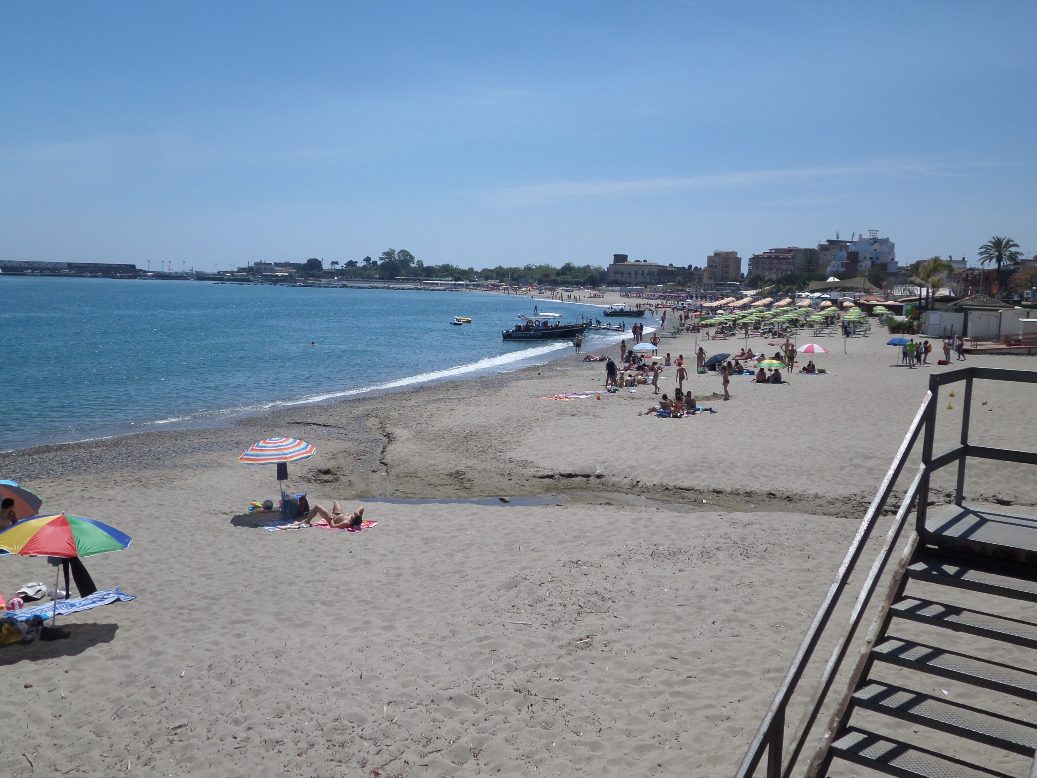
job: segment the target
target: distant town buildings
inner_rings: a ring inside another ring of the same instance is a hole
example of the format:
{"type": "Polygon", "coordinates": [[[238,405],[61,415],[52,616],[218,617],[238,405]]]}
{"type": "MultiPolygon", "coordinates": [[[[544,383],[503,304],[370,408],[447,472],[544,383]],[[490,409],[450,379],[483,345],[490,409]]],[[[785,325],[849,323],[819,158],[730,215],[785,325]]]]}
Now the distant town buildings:
{"type": "Polygon", "coordinates": [[[818,247],[821,254],[821,266],[828,275],[853,275],[864,273],[875,267],[882,269],[887,275],[897,273],[898,266],[895,256],[895,245],[888,237],[878,237],[878,230],[869,230],[868,235],[859,237],[850,241],[836,239],[826,241],[818,247]]]}
{"type": "Polygon", "coordinates": [[[717,250],[707,257],[705,272],[703,278],[704,282],[722,283],[729,282],[736,282],[741,280],[741,258],[736,251],[723,251],[717,250]]]}
{"type": "Polygon", "coordinates": [[[750,256],[748,274],[758,276],[770,280],[794,273],[805,274],[809,275],[817,272],[819,261],[819,249],[792,247],[775,248],[750,256]]]}
{"type": "Polygon", "coordinates": [[[607,267],[607,280],[610,284],[633,285],[640,285],[654,283],[665,283],[683,270],[683,268],[675,268],[672,264],[664,265],[644,260],[638,260],[630,261],[627,254],[614,254],[612,264],[607,267]]]}

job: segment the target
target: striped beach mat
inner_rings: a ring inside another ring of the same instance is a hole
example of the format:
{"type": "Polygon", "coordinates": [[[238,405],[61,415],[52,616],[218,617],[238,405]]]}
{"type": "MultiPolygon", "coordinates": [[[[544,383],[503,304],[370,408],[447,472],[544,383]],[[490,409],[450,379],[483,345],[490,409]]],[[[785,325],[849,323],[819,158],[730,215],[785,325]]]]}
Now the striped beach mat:
{"type": "MultiPolygon", "coordinates": [[[[123,592],[119,588],[100,590],[86,597],[56,601],[56,615],[63,615],[88,610],[118,601],[129,601],[136,600],[135,596],[123,592]]],[[[55,603],[46,603],[6,613],[7,617],[20,622],[28,622],[35,616],[39,616],[45,619],[50,619],[55,612],[55,603]]]]}

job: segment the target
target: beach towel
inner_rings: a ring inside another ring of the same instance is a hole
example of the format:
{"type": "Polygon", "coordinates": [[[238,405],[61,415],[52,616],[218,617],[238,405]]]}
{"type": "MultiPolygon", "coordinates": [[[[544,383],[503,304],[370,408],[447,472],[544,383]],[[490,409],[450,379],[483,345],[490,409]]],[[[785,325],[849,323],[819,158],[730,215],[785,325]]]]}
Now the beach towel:
{"type": "Polygon", "coordinates": [[[369,528],[376,526],[378,522],[373,520],[363,520],[359,527],[348,526],[340,527],[333,527],[328,524],[326,520],[321,519],[312,523],[311,526],[320,529],[337,530],[341,530],[353,532],[357,532],[369,528]]]}
{"type": "Polygon", "coordinates": [[[546,396],[541,399],[547,400],[568,401],[578,399],[586,399],[595,396],[599,392],[593,392],[562,393],[551,396],[546,396]]]}
{"type": "Polygon", "coordinates": [[[359,528],[353,527],[333,527],[329,525],[327,521],[323,519],[318,519],[309,524],[300,521],[277,525],[273,525],[264,527],[265,531],[284,531],[310,528],[314,528],[335,530],[358,531],[376,526],[378,522],[373,520],[364,520],[361,524],[359,528]]]}
{"type": "MultiPolygon", "coordinates": [[[[86,597],[56,601],[56,611],[58,615],[65,615],[77,612],[88,610],[118,601],[134,601],[135,596],[123,592],[117,588],[105,590],[99,590],[86,597]]],[[[8,613],[7,617],[20,622],[28,622],[35,616],[39,616],[49,620],[55,611],[55,603],[46,603],[8,613]]]]}

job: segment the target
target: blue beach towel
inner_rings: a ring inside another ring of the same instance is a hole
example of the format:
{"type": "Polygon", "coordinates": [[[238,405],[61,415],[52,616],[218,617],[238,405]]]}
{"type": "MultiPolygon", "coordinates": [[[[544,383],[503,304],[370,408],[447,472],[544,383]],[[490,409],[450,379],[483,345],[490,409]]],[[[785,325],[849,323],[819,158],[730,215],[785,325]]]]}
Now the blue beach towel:
{"type": "MultiPolygon", "coordinates": [[[[58,600],[56,611],[58,615],[64,615],[91,609],[117,601],[132,601],[137,597],[123,592],[117,588],[105,590],[100,590],[86,597],[66,600],[58,600]]],[[[20,622],[28,622],[35,616],[39,616],[45,619],[50,619],[55,611],[54,603],[47,603],[6,613],[7,617],[20,622]]]]}

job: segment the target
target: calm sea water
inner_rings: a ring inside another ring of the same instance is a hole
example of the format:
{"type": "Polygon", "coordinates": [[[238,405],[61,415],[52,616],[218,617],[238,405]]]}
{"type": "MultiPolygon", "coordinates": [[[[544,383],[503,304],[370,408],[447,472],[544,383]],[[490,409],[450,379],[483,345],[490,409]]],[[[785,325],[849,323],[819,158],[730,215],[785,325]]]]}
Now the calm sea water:
{"type": "MultiPolygon", "coordinates": [[[[514,325],[518,313],[532,314],[534,303],[567,316],[594,315],[593,307],[490,294],[259,286],[170,281],[129,281],[0,276],[0,341],[3,345],[3,388],[0,397],[0,451],[174,427],[219,426],[241,416],[277,407],[398,389],[420,383],[510,370],[573,353],[569,342],[528,345],[503,342],[499,332],[514,325]],[[454,315],[470,315],[475,323],[459,327],[448,324],[454,315]]],[[[586,348],[618,340],[614,335],[590,335],[586,348]]]]}

